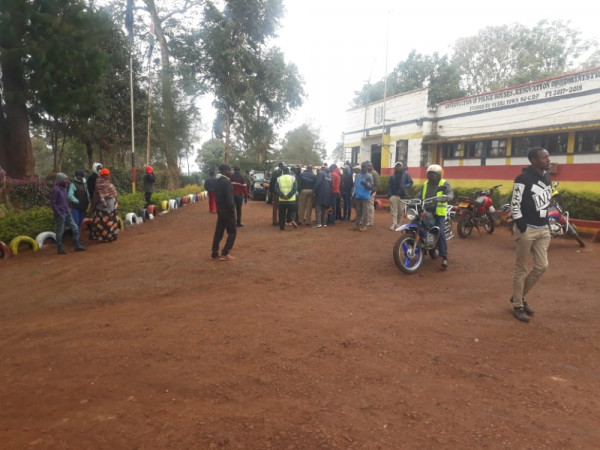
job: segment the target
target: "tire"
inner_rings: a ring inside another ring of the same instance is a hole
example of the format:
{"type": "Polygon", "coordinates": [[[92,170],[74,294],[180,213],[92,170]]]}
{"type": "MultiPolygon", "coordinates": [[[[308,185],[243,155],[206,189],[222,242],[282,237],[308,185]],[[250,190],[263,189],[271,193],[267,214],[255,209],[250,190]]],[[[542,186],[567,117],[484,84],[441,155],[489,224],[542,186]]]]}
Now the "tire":
{"type": "Polygon", "coordinates": [[[393,253],[394,262],[399,269],[408,274],[413,274],[417,272],[423,260],[423,253],[421,250],[420,246],[418,246],[412,258],[410,257],[410,253],[415,243],[415,238],[410,235],[405,235],[397,240],[394,246],[393,253]]]}
{"type": "Polygon", "coordinates": [[[169,206],[169,204],[167,200],[163,200],[161,203],[161,210],[164,211],[168,210],[169,206]]]}
{"type": "Polygon", "coordinates": [[[146,210],[149,216],[150,215],[156,216],[156,206],[154,205],[149,205],[146,210]]]}
{"type": "Polygon", "coordinates": [[[125,225],[121,217],[119,215],[117,218],[119,226],[120,231],[125,229],[125,225]]]}
{"type": "Polygon", "coordinates": [[[471,234],[473,227],[470,215],[465,215],[460,218],[460,219],[457,225],[457,231],[458,235],[462,238],[466,238],[471,234]]]}
{"type": "Polygon", "coordinates": [[[54,232],[48,231],[47,232],[43,232],[37,235],[36,239],[35,239],[38,245],[38,248],[41,249],[47,239],[52,239],[55,243],[56,241],[56,235],[54,232]]]}
{"type": "Polygon", "coordinates": [[[21,243],[25,243],[29,244],[34,251],[38,251],[39,247],[36,241],[32,238],[28,236],[18,236],[10,241],[9,246],[11,250],[13,255],[18,255],[18,248],[21,243]]]}
{"type": "Polygon", "coordinates": [[[178,208],[178,203],[176,199],[170,199],[168,203],[168,209],[170,210],[174,210],[178,208]]]}
{"type": "Polygon", "coordinates": [[[81,230],[85,229],[86,228],[91,229],[93,222],[91,218],[87,217],[83,219],[80,232],[81,234],[81,230]]]}
{"type": "Polygon", "coordinates": [[[12,251],[9,246],[4,243],[5,242],[0,241],[0,258],[2,259],[6,259],[12,256],[12,251]]]}
{"type": "Polygon", "coordinates": [[[130,226],[136,223],[137,223],[137,217],[135,214],[135,213],[130,212],[125,215],[125,218],[124,223],[126,226],[130,226]]]}
{"type": "Polygon", "coordinates": [[[569,223],[567,231],[567,234],[575,239],[578,243],[581,248],[585,247],[585,244],[578,234],[578,232],[576,226],[570,223],[569,223]]]}
{"type": "Polygon", "coordinates": [[[177,206],[177,207],[181,207],[183,206],[183,202],[182,197],[178,197],[174,200],[176,200],[177,206]]]}
{"type": "Polygon", "coordinates": [[[494,221],[490,215],[486,213],[485,220],[483,226],[485,230],[488,234],[492,234],[494,232],[495,226],[494,221]]]}
{"type": "Polygon", "coordinates": [[[148,214],[147,209],[143,208],[145,209],[141,209],[139,214],[138,217],[141,218],[142,222],[148,220],[148,214]]]}

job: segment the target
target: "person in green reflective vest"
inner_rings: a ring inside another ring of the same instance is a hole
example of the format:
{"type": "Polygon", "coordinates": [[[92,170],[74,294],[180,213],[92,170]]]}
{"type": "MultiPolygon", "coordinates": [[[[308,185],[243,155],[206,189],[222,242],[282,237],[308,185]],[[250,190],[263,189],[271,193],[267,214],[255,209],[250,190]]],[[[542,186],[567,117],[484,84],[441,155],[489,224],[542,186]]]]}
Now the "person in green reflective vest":
{"type": "Polygon", "coordinates": [[[277,179],[275,189],[275,193],[277,194],[279,201],[278,211],[279,215],[279,227],[284,232],[286,223],[291,225],[295,228],[297,228],[297,224],[295,221],[296,206],[297,186],[296,177],[290,173],[289,167],[285,166],[281,175],[277,179]]]}

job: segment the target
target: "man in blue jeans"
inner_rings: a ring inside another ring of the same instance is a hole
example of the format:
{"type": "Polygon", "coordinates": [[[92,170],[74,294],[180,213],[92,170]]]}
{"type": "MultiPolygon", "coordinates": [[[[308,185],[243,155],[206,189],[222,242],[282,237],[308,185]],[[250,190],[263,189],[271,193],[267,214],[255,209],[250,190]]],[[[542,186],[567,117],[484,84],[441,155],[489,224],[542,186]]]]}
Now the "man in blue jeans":
{"type": "Polygon", "coordinates": [[[69,183],[67,175],[63,173],[57,173],[55,185],[51,194],[51,204],[54,214],[56,226],[56,234],[57,250],[58,254],[63,255],[67,253],[63,247],[63,236],[65,225],[71,229],[73,242],[75,247],[75,251],[85,251],[86,249],[81,245],[79,229],[72,216],[68,204],[68,200],[67,187],[69,183]]]}

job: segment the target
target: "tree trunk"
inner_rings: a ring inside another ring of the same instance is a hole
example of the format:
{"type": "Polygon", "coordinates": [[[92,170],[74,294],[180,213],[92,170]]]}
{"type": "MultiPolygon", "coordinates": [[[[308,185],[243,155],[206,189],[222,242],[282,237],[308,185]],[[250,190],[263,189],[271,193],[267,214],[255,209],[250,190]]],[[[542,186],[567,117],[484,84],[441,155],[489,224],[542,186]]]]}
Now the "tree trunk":
{"type": "Polygon", "coordinates": [[[88,167],[91,168],[93,164],[93,150],[92,146],[91,141],[87,140],[85,142],[87,156],[88,158],[88,167]]]}
{"type": "Polygon", "coordinates": [[[224,163],[228,164],[229,162],[230,148],[230,116],[228,110],[225,114],[226,123],[225,126],[225,134],[226,140],[225,138],[224,157],[224,163]]]}

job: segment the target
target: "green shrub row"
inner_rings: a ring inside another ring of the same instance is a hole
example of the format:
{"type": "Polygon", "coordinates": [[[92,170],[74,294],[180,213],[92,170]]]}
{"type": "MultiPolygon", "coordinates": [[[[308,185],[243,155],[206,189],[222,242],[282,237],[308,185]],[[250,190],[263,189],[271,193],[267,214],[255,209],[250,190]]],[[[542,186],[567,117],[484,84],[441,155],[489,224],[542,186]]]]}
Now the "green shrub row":
{"type": "MultiPolygon", "coordinates": [[[[5,242],[7,244],[15,237],[24,235],[34,238],[40,233],[46,231],[54,231],[55,225],[52,209],[48,206],[34,206],[23,210],[2,208],[2,217],[0,217],[0,241],[5,242]]],[[[119,215],[123,218],[127,212],[135,212],[137,215],[145,205],[144,195],[141,191],[134,194],[122,194],[118,196],[119,206],[119,215]]],[[[172,192],[168,191],[158,191],[153,194],[152,199],[152,203],[156,204],[158,209],[161,209],[162,200],[167,200],[185,196],[191,194],[199,194],[204,189],[196,185],[189,185],[172,192]]]]}

